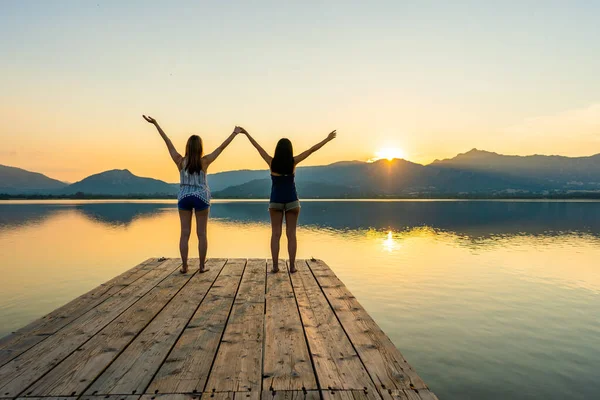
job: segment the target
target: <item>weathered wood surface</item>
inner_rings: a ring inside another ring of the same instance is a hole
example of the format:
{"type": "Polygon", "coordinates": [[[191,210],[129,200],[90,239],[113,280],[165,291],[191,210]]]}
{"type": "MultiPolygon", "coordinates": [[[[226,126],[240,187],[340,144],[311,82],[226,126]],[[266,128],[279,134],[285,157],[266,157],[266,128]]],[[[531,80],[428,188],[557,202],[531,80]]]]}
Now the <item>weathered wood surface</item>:
{"type": "Polygon", "coordinates": [[[134,282],[162,262],[157,259],[150,259],[114,278],[41,318],[20,329],[16,332],[0,340],[0,367],[54,333],[74,320],[134,282]]]}
{"type": "Polygon", "coordinates": [[[227,392],[250,391],[260,392],[262,380],[262,358],[265,294],[266,260],[251,260],[247,262],[245,270],[220,346],[207,383],[205,391],[210,392],[227,392]]]}
{"type": "Polygon", "coordinates": [[[79,347],[90,339],[123,312],[179,267],[180,263],[176,260],[171,260],[161,264],[136,281],[137,284],[128,286],[96,307],[90,310],[56,333],[15,358],[0,368],[0,392],[5,396],[16,396],[52,369],[79,347]]]}
{"type": "Polygon", "coordinates": [[[206,297],[198,309],[149,387],[146,393],[199,393],[203,391],[231,310],[236,293],[246,264],[245,260],[229,260],[206,297]]]}
{"type": "Polygon", "coordinates": [[[330,391],[323,391],[322,394],[323,400],[371,400],[380,399],[379,395],[377,392],[365,390],[342,390],[340,391],[334,390],[330,391]]]}
{"type": "Polygon", "coordinates": [[[321,396],[319,391],[315,390],[311,391],[283,391],[263,391],[262,396],[262,400],[320,400],[321,396]]]}
{"type": "Polygon", "coordinates": [[[291,274],[284,268],[278,273],[272,274],[270,261],[262,259],[209,259],[210,271],[201,274],[194,270],[187,274],[179,273],[180,259],[149,259],[0,341],[0,399],[57,400],[324,400],[376,399],[385,400],[437,400],[385,334],[328,266],[320,260],[297,260],[298,273],[291,274]]]}
{"type": "Polygon", "coordinates": [[[196,273],[189,281],[173,298],[164,309],[144,330],[91,386],[86,392],[90,395],[105,394],[130,394],[143,393],[154,375],[164,361],[172,347],[189,321],[196,309],[212,285],[225,262],[216,261],[207,263],[210,268],[206,273],[196,273]]]}
{"type": "Polygon", "coordinates": [[[264,363],[263,388],[273,391],[314,390],[318,388],[305,337],[287,267],[282,269],[279,273],[271,273],[272,261],[269,261],[268,265],[266,297],[264,363]]]}
{"type": "Polygon", "coordinates": [[[38,396],[50,396],[62,393],[69,393],[73,395],[81,395],[86,388],[90,385],[93,379],[100,375],[153,319],[180,289],[183,283],[190,279],[189,275],[183,275],[175,271],[166,279],[160,283],[114,321],[62,362],[35,384],[27,390],[27,395],[38,396]]]}
{"type": "Polygon", "coordinates": [[[342,282],[337,277],[332,270],[321,261],[316,260],[307,262],[336,315],[380,392],[390,389],[425,389],[426,385],[419,377],[386,335],[379,327],[342,282]]]}
{"type": "Polygon", "coordinates": [[[294,290],[312,358],[320,385],[325,389],[352,390],[375,390],[374,384],[327,301],[306,262],[296,261],[297,272],[291,275],[294,290]]]}

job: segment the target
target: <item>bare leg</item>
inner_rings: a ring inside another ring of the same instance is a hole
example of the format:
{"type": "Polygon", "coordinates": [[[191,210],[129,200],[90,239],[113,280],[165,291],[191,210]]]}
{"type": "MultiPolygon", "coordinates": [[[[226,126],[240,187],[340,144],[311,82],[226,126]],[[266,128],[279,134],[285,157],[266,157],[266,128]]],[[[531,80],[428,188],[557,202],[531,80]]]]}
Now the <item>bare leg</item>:
{"type": "Polygon", "coordinates": [[[292,273],[296,272],[296,268],[295,263],[297,248],[297,242],[296,231],[297,223],[300,211],[300,207],[298,207],[293,209],[286,211],[285,215],[286,223],[286,234],[288,242],[288,248],[290,268],[290,272],[292,273]]]}
{"type": "Polygon", "coordinates": [[[197,234],[199,242],[199,255],[200,263],[199,269],[200,273],[206,272],[210,269],[206,267],[206,259],[208,243],[207,238],[207,224],[209,216],[209,208],[205,209],[207,210],[197,211],[196,212],[197,234]]]}
{"type": "Polygon", "coordinates": [[[188,269],[188,243],[191,231],[192,211],[184,210],[179,209],[179,213],[181,226],[180,243],[179,242],[180,251],[182,262],[182,267],[180,271],[183,273],[187,273],[188,269]]]}
{"type": "Polygon", "coordinates": [[[279,272],[278,259],[280,245],[280,239],[282,232],[283,215],[284,215],[283,211],[269,209],[270,216],[272,229],[271,242],[271,250],[273,263],[273,267],[272,272],[279,272]]]}

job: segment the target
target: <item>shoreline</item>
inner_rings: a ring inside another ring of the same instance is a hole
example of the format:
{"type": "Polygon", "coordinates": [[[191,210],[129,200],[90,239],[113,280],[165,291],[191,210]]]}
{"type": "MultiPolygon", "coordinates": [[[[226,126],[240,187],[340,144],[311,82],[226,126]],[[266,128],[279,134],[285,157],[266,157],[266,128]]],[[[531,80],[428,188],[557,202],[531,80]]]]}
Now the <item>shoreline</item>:
{"type": "MultiPolygon", "coordinates": [[[[458,195],[418,196],[344,197],[302,198],[301,201],[371,201],[375,202],[396,201],[450,201],[473,200],[489,201],[500,200],[519,200],[524,201],[533,200],[546,201],[559,200],[600,201],[600,193],[590,193],[585,195],[577,194],[531,195],[527,196],[521,195],[517,196],[497,195],[458,195]]],[[[72,196],[68,195],[62,196],[36,195],[8,195],[0,194],[0,201],[13,201],[17,202],[36,201],[89,200],[126,201],[145,200],[150,201],[177,200],[176,195],[161,195],[155,196],[133,195],[128,196],[106,195],[72,196]]],[[[268,202],[269,198],[239,197],[213,197],[212,199],[216,201],[263,202],[268,202]]]]}

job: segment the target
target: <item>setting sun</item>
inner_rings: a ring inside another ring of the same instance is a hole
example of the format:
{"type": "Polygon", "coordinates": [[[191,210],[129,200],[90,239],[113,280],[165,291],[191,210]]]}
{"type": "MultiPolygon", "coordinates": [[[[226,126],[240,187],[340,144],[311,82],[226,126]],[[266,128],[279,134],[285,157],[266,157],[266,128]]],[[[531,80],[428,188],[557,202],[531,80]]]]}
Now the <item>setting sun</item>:
{"type": "Polygon", "coordinates": [[[375,153],[375,157],[371,158],[368,162],[372,162],[383,159],[390,161],[394,159],[405,159],[406,157],[405,153],[401,149],[395,148],[383,148],[375,153]]]}

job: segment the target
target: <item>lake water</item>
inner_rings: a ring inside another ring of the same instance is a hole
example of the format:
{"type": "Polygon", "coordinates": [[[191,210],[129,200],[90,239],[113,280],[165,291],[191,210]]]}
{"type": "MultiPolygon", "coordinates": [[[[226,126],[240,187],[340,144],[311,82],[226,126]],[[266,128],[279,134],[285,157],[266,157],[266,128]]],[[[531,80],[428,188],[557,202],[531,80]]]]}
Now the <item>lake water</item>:
{"type": "MultiPolygon", "coordinates": [[[[600,399],[600,202],[476,201],[305,201],[301,210],[299,236],[299,258],[323,258],[350,289],[440,399],[600,399]]],[[[175,201],[130,202],[65,202],[0,202],[0,337],[13,331],[148,258],[157,256],[178,257],[179,224],[175,201]]],[[[265,202],[218,201],[213,205],[209,225],[209,257],[268,257],[270,228],[265,202]]],[[[193,238],[189,248],[197,248],[193,238]]]]}

